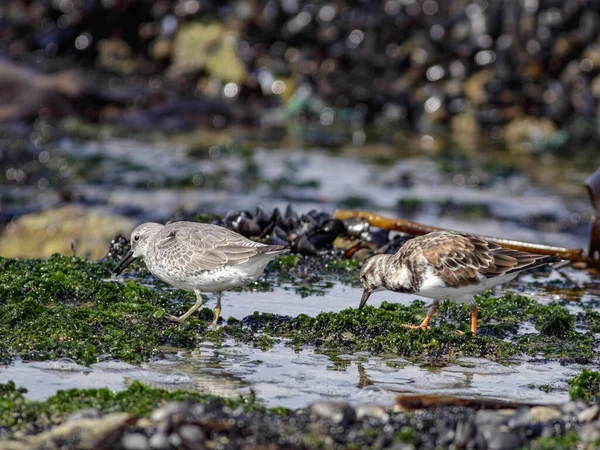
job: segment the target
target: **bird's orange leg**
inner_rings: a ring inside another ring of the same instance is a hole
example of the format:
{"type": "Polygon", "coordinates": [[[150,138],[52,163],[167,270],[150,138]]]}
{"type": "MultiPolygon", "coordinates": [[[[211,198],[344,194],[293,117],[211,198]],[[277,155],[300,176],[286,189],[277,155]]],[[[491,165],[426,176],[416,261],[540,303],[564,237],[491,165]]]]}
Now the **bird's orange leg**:
{"type": "Polygon", "coordinates": [[[477,333],[477,306],[478,305],[474,304],[471,307],[471,331],[475,336],[477,333]]]}
{"type": "Polygon", "coordinates": [[[416,325],[412,325],[404,324],[402,326],[409,329],[421,329],[425,330],[430,328],[428,324],[429,324],[430,320],[437,310],[439,305],[437,301],[435,301],[430,309],[427,314],[427,315],[420,325],[414,326],[416,325]]]}

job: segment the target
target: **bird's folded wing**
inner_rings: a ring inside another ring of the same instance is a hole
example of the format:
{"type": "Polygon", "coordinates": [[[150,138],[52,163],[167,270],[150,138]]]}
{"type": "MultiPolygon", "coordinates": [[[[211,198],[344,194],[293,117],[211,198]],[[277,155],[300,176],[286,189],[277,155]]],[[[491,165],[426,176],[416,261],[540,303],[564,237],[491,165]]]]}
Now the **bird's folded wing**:
{"type": "Polygon", "coordinates": [[[505,248],[477,236],[439,233],[431,233],[426,240],[422,240],[419,244],[420,253],[433,267],[435,272],[448,286],[457,287],[480,283],[480,275],[490,278],[548,263],[547,257],[505,248]]]}
{"type": "Polygon", "coordinates": [[[181,255],[185,255],[189,261],[188,265],[190,269],[200,271],[217,269],[227,265],[234,265],[246,262],[253,256],[267,252],[269,247],[246,238],[227,229],[198,223],[196,227],[174,227],[160,239],[157,245],[161,248],[175,250],[181,255]]]}

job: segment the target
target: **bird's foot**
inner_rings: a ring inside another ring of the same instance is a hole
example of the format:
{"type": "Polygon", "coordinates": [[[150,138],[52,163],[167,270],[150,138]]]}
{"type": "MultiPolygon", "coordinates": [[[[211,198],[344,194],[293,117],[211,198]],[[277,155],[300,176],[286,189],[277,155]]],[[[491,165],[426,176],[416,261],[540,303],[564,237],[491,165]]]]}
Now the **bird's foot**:
{"type": "MultiPolygon", "coordinates": [[[[461,330],[455,330],[456,334],[460,335],[462,335],[460,336],[465,335],[465,332],[461,330]]],[[[477,332],[472,330],[471,329],[471,333],[474,335],[477,335],[477,332]]]]}
{"type": "Polygon", "coordinates": [[[212,324],[213,331],[214,330],[216,330],[219,317],[220,317],[221,308],[217,306],[214,310],[214,318],[212,324]]]}
{"type": "Polygon", "coordinates": [[[423,324],[417,325],[402,324],[402,326],[408,329],[417,329],[428,330],[432,327],[423,324]]]}

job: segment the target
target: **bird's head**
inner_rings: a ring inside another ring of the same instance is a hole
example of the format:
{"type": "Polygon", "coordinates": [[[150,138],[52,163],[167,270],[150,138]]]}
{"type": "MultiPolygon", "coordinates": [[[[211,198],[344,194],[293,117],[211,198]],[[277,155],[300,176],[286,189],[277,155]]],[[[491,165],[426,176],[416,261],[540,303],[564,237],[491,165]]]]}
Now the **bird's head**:
{"type": "Polygon", "coordinates": [[[364,289],[359,308],[360,309],[365,305],[371,293],[383,289],[383,262],[391,255],[375,255],[367,260],[362,267],[360,274],[360,278],[364,289]]]}
{"type": "Polygon", "coordinates": [[[131,248],[122,259],[112,273],[118,275],[126,269],[136,258],[145,256],[147,252],[149,243],[151,239],[163,226],[162,224],[148,222],[140,225],[133,230],[130,240],[131,248]]]}

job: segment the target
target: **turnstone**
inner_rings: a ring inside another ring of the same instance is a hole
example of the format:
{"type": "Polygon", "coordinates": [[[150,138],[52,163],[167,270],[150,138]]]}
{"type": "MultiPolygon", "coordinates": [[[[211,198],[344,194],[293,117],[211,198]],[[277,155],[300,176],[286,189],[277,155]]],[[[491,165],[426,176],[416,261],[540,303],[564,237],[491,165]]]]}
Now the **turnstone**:
{"type": "Polygon", "coordinates": [[[449,300],[459,304],[466,303],[471,305],[471,330],[474,335],[477,331],[477,306],[474,299],[474,295],[515,278],[521,271],[541,266],[559,260],[555,257],[539,255],[506,248],[476,236],[452,232],[434,232],[408,240],[394,255],[375,255],[366,261],[361,271],[361,279],[364,289],[359,309],[365,305],[372,292],[383,290],[412,294],[434,299],[433,304],[422,323],[418,326],[404,325],[408,328],[416,328],[427,329],[432,316],[436,311],[441,300],[449,300]]]}
{"type": "Polygon", "coordinates": [[[221,311],[221,292],[246,285],[255,280],[262,274],[267,264],[277,256],[288,251],[287,247],[280,245],[266,245],[252,241],[228,229],[215,225],[192,222],[181,221],[164,225],[156,223],[142,223],[131,233],[131,248],[115,268],[114,273],[118,276],[136,257],[142,257],[151,273],[165,282],[178,288],[195,292],[197,301],[186,313],[179,317],[167,316],[170,321],[182,323],[204,304],[201,292],[217,292],[217,304],[214,310],[213,328],[215,328],[221,311]]]}

